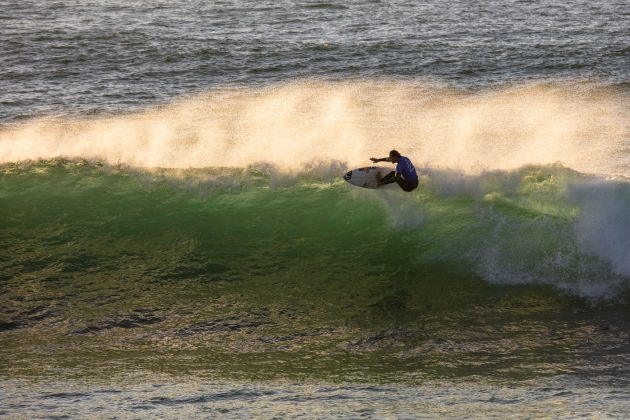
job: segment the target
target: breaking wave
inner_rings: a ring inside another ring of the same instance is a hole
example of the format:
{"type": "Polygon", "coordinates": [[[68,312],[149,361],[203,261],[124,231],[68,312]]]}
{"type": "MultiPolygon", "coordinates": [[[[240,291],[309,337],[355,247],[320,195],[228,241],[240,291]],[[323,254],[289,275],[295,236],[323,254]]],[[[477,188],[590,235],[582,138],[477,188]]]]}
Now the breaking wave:
{"type": "Polygon", "coordinates": [[[132,272],[166,280],[230,281],[285,274],[337,278],[341,271],[347,276],[385,276],[392,270],[404,270],[416,281],[436,263],[451,265],[459,272],[497,284],[548,284],[576,295],[599,299],[617,297],[630,280],[630,161],[628,145],[630,119],[622,98],[627,94],[587,84],[533,85],[469,93],[429,83],[380,81],[327,82],[311,80],[262,88],[219,90],[136,114],[104,116],[76,119],[51,116],[4,126],[0,129],[0,169],[3,269],[8,277],[30,273],[51,277],[94,270],[120,277],[132,272]],[[394,188],[375,191],[351,188],[340,177],[349,168],[367,165],[369,156],[383,155],[394,147],[413,159],[421,173],[421,187],[409,195],[394,188]]]}

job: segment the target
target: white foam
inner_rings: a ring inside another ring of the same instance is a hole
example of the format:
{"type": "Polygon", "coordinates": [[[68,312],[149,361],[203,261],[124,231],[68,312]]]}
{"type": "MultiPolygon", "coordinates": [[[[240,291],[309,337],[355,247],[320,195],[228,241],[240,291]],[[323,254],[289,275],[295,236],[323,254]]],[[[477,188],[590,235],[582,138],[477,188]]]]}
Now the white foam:
{"type": "Polygon", "coordinates": [[[580,207],[580,214],[575,225],[577,241],[583,252],[594,255],[610,263],[615,272],[630,277],[630,183],[614,180],[600,180],[571,184],[568,193],[569,199],[580,207]]]}

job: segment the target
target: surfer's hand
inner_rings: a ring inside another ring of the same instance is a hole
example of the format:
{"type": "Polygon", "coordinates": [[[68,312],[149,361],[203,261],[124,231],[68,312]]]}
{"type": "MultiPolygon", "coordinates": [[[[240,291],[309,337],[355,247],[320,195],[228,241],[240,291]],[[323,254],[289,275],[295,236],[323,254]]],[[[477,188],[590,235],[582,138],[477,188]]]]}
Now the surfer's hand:
{"type": "Polygon", "coordinates": [[[378,162],[380,160],[376,158],[371,157],[373,158],[370,158],[370,160],[374,163],[378,162]]]}

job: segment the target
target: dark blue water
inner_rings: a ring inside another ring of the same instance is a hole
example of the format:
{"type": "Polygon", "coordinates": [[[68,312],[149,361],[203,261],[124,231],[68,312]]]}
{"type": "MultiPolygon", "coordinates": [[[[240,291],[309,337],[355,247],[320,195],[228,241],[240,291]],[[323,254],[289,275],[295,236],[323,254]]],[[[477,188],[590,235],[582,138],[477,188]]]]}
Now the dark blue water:
{"type": "Polygon", "coordinates": [[[530,80],[589,79],[615,85],[627,83],[630,69],[630,13],[625,0],[556,2],[516,1],[459,1],[447,2],[362,1],[332,2],[304,1],[261,2],[257,1],[185,2],[108,1],[104,2],[72,1],[15,2],[1,1],[0,50],[0,121],[46,113],[118,112],[167,101],[175,97],[222,86],[265,84],[305,77],[336,79],[377,77],[438,80],[451,85],[473,89],[496,84],[517,84],[530,80]]]}

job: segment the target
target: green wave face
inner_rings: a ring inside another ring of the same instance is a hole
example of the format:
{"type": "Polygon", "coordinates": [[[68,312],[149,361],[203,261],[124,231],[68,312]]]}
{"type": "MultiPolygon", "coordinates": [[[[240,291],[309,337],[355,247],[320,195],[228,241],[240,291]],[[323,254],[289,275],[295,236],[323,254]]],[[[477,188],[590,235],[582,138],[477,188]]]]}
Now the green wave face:
{"type": "Polygon", "coordinates": [[[630,190],[625,182],[598,181],[560,166],[525,167],[513,172],[498,171],[469,176],[426,168],[419,189],[409,195],[398,190],[362,190],[342,181],[343,167],[284,177],[268,167],[242,169],[144,170],[78,161],[57,160],[2,165],[0,183],[2,326],[7,344],[4,351],[24,354],[4,371],[27,373],[80,363],[129,363],[149,369],[192,369],[232,375],[312,375],[322,372],[353,376],[372,365],[372,374],[392,375],[414,363],[417,375],[446,375],[501,370],[511,375],[524,373],[513,358],[499,356],[518,343],[531,360],[524,372],[542,373],[545,355],[555,351],[566,369],[583,331],[584,319],[571,318],[574,325],[560,341],[553,341],[548,328],[568,320],[562,317],[543,323],[551,315],[589,307],[588,300],[615,302],[624,297],[628,275],[623,258],[605,250],[616,244],[605,231],[595,234],[588,227],[599,223],[598,214],[623,231],[630,190]],[[482,356],[488,366],[469,365],[480,357],[480,333],[493,324],[495,345],[482,356]],[[458,362],[448,361],[449,348],[459,352],[458,362]],[[77,357],[78,348],[92,355],[77,357]],[[261,371],[260,363],[272,364],[261,371]],[[56,353],[55,364],[47,358],[56,353]],[[512,327],[521,324],[518,335],[512,327]]]}

